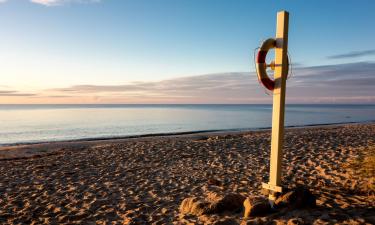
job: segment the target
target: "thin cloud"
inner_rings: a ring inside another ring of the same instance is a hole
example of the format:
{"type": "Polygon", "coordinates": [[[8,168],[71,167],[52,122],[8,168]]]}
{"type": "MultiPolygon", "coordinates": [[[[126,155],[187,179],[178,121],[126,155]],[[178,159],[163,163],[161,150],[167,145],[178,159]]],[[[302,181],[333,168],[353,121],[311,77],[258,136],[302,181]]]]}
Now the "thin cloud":
{"type": "Polygon", "coordinates": [[[354,58],[363,57],[361,56],[375,55],[375,49],[371,49],[373,50],[356,51],[353,51],[348,53],[335,55],[329,56],[326,58],[333,59],[339,59],[354,58]]]}
{"type": "Polygon", "coordinates": [[[62,5],[70,3],[96,3],[101,1],[99,0],[30,0],[30,2],[47,6],[55,6],[62,5]]]}
{"type": "Polygon", "coordinates": [[[16,91],[2,90],[0,90],[0,94],[6,94],[15,93],[16,91]]]}
{"type": "Polygon", "coordinates": [[[12,90],[0,90],[0,96],[9,96],[9,97],[13,96],[26,97],[34,96],[37,94],[29,93],[24,93],[12,90]]]}
{"type": "MultiPolygon", "coordinates": [[[[137,82],[115,85],[75,85],[68,87],[43,90],[36,94],[18,92],[11,89],[0,90],[0,96],[22,96],[40,100],[40,102],[89,103],[272,103],[272,93],[268,92],[260,85],[254,72],[228,72],[185,77],[153,82],[137,82]]],[[[287,80],[287,103],[375,103],[375,62],[358,62],[354,63],[327,65],[311,67],[294,68],[294,76],[287,80]]]]}
{"type": "Polygon", "coordinates": [[[236,72],[234,73],[230,73],[212,74],[188,77],[167,80],[156,82],[139,82],[131,84],[119,85],[77,85],[66,88],[50,89],[47,91],[53,91],[69,93],[132,93],[136,92],[149,93],[166,93],[189,92],[203,92],[215,90],[226,90],[237,89],[241,86],[249,86],[253,85],[251,81],[256,81],[256,76],[250,76],[250,73],[244,72],[236,72]]]}
{"type": "MultiPolygon", "coordinates": [[[[140,82],[128,84],[116,85],[77,85],[65,88],[53,89],[47,90],[56,94],[65,94],[83,96],[99,96],[103,101],[107,98],[115,97],[122,100],[137,99],[140,101],[146,101],[150,99],[157,99],[162,102],[201,103],[250,103],[267,102],[272,99],[265,94],[265,89],[258,83],[255,72],[233,72],[229,73],[221,73],[187,77],[173,79],[156,82],[140,82]]],[[[295,68],[294,75],[287,83],[288,88],[287,93],[287,99],[291,102],[300,102],[305,103],[312,102],[330,102],[332,100],[345,102],[346,98],[349,102],[360,101],[367,102],[375,99],[367,96],[375,96],[375,91],[373,87],[375,84],[375,62],[359,62],[353,63],[309,67],[295,68]],[[341,96],[339,99],[332,96],[341,96]]]]}
{"type": "Polygon", "coordinates": [[[311,85],[313,83],[317,83],[335,82],[339,80],[367,80],[375,77],[375,62],[357,62],[355,63],[350,63],[329,65],[309,67],[299,68],[294,71],[296,75],[296,79],[307,85],[311,85]]]}
{"type": "Polygon", "coordinates": [[[67,98],[76,97],[72,95],[49,95],[47,96],[40,96],[42,97],[57,98],[67,98]]]}
{"type": "Polygon", "coordinates": [[[76,85],[66,88],[62,88],[50,89],[50,91],[68,92],[75,93],[83,93],[104,92],[117,92],[132,91],[136,91],[147,90],[151,85],[152,87],[153,83],[138,83],[140,84],[119,85],[76,85]]]}

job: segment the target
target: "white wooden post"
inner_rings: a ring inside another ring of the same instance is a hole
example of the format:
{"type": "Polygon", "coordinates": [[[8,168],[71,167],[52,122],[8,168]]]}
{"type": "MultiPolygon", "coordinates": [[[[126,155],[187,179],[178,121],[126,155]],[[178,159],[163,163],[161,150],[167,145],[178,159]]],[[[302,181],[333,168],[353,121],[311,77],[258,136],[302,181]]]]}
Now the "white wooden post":
{"type": "Polygon", "coordinates": [[[270,166],[269,183],[263,183],[263,188],[270,190],[269,199],[273,205],[276,192],[282,192],[281,184],[282,166],[282,153],[284,133],[284,121],[285,103],[286,81],[288,70],[287,48],[288,42],[288,31],[289,13],[285,11],[277,12],[276,46],[275,53],[275,71],[274,75],[275,83],[275,88],[273,92],[273,101],[272,124],[272,134],[271,147],[270,166]]]}

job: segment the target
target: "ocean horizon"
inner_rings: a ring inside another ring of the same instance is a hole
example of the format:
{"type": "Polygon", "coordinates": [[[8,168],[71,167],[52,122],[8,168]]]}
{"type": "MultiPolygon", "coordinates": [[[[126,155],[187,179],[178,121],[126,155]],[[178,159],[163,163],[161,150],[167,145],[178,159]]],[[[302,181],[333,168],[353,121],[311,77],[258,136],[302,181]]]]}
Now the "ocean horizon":
{"type": "MultiPolygon", "coordinates": [[[[236,130],[253,130],[271,127],[272,105],[268,104],[37,104],[1,104],[0,109],[0,115],[2,119],[0,135],[0,145],[8,145],[45,142],[76,140],[117,138],[122,137],[167,134],[236,130]]],[[[375,121],[375,105],[354,104],[288,104],[286,108],[285,127],[361,122],[370,122],[375,121]]]]}

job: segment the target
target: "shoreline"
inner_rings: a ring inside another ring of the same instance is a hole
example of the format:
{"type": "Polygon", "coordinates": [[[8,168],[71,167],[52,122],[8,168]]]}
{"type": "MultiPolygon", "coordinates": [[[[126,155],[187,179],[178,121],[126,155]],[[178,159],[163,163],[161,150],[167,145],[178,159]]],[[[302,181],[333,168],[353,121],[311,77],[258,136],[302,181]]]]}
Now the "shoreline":
{"type": "MultiPolygon", "coordinates": [[[[130,142],[145,141],[157,141],[163,139],[179,140],[183,139],[190,140],[206,140],[213,137],[232,136],[250,134],[259,134],[271,131],[271,127],[265,127],[267,128],[245,129],[238,129],[197,131],[193,132],[165,133],[139,135],[105,138],[95,138],[59,141],[55,141],[31,143],[23,143],[7,145],[0,145],[0,161],[3,161],[42,157],[55,154],[68,149],[73,150],[80,150],[102,145],[119,144],[130,142]]],[[[375,124],[375,121],[369,121],[365,122],[336,123],[326,124],[315,124],[300,126],[291,126],[285,127],[285,132],[297,129],[307,130],[310,129],[326,129],[334,127],[338,128],[351,125],[370,125],[375,124]]]]}
{"type": "MultiPolygon", "coordinates": [[[[251,132],[264,131],[271,130],[272,127],[261,127],[257,128],[244,128],[230,129],[204,130],[190,131],[174,132],[152,133],[133,135],[110,136],[108,137],[93,137],[73,139],[45,141],[35,141],[10,143],[0,144],[0,152],[8,147],[27,146],[45,144],[72,143],[77,142],[89,142],[119,140],[136,139],[140,138],[159,137],[168,137],[190,135],[196,135],[203,134],[201,135],[220,134],[234,134],[244,132],[251,132]]],[[[350,122],[326,123],[315,124],[297,125],[285,126],[285,129],[291,129],[295,128],[300,129],[307,128],[336,126],[356,124],[371,124],[375,123],[375,120],[368,120],[370,121],[354,122],[356,121],[350,122]]]]}

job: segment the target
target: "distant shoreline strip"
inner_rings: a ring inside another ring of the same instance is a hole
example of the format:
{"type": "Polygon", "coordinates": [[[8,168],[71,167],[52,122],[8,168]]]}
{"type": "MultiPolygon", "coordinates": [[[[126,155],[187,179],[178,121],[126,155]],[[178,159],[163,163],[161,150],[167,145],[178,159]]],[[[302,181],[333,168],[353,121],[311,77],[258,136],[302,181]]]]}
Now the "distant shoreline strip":
{"type": "MultiPolygon", "coordinates": [[[[195,131],[173,132],[158,133],[154,133],[134,135],[113,136],[105,137],[79,138],[80,139],[67,139],[48,141],[23,142],[10,143],[0,144],[0,147],[8,147],[24,145],[45,144],[63,142],[67,143],[76,142],[105,141],[112,140],[131,139],[147,137],[164,137],[185,135],[200,134],[216,133],[235,132],[258,131],[263,131],[270,130],[272,127],[260,127],[256,128],[250,128],[228,129],[199,130],[195,131]]],[[[348,122],[328,123],[312,124],[300,125],[296,125],[286,126],[286,128],[298,128],[319,127],[352,124],[364,124],[375,123],[375,120],[368,120],[370,121],[354,122],[348,122]]]]}

